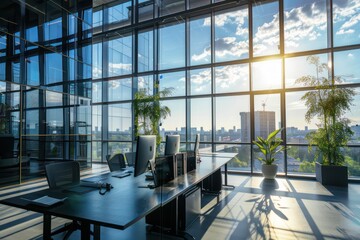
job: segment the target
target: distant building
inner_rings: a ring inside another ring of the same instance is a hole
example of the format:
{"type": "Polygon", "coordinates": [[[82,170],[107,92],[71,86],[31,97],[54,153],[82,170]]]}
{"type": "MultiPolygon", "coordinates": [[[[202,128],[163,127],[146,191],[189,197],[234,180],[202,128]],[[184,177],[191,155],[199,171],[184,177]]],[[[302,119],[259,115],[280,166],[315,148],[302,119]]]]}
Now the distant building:
{"type": "MultiPolygon", "coordinates": [[[[266,138],[267,137],[269,133],[273,132],[276,128],[275,117],[275,112],[273,111],[255,111],[254,114],[255,120],[254,118],[255,137],[260,136],[264,138],[266,138]]],[[[251,137],[250,133],[251,129],[250,116],[250,112],[240,112],[241,122],[241,142],[251,142],[251,137]]]]}

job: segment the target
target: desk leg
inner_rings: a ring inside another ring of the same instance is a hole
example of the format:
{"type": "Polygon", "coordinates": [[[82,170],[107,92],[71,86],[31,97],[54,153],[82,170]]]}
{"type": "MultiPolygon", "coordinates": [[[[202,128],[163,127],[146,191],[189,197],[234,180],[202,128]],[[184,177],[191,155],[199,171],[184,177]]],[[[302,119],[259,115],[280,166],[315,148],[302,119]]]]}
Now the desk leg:
{"type": "Polygon", "coordinates": [[[227,164],[224,165],[225,170],[224,175],[224,179],[225,185],[224,183],[223,187],[230,188],[234,189],[236,187],[232,185],[228,185],[228,181],[227,176],[228,173],[227,164]]]}
{"type": "Polygon", "coordinates": [[[81,240],[90,240],[90,224],[87,222],[81,222],[81,240]]]}
{"type": "Polygon", "coordinates": [[[43,239],[46,240],[51,240],[51,215],[45,214],[43,216],[43,239]]]}
{"type": "Polygon", "coordinates": [[[95,224],[94,225],[94,240],[100,240],[100,226],[95,224]]]}

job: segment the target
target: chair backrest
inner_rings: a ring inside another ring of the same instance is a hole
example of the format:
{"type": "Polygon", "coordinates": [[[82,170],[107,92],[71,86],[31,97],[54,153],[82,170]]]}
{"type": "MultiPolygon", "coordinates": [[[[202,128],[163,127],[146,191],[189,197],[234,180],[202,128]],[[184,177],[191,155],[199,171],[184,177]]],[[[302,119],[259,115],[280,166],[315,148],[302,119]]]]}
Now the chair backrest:
{"type": "Polygon", "coordinates": [[[77,184],[80,182],[80,165],[78,162],[74,161],[64,161],[66,162],[53,163],[45,165],[46,176],[47,178],[48,184],[50,189],[53,189],[61,187],[66,185],[77,184]]]}
{"type": "Polygon", "coordinates": [[[135,156],[135,152],[126,152],[125,154],[126,160],[128,164],[128,166],[133,166],[134,164],[135,156]]]}
{"type": "Polygon", "coordinates": [[[14,157],[14,136],[7,134],[5,135],[0,135],[0,158],[10,158],[14,157]]]}
{"type": "Polygon", "coordinates": [[[121,169],[126,167],[125,157],[123,153],[117,153],[117,154],[110,156],[106,158],[107,160],[108,165],[111,172],[116,171],[122,170],[121,169]]]}

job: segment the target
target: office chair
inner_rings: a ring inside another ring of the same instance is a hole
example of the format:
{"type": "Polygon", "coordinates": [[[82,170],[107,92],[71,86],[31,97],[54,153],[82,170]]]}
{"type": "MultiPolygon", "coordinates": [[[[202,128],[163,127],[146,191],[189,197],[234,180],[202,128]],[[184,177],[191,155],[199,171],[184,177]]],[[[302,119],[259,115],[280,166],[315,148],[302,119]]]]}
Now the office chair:
{"type": "MultiPolygon", "coordinates": [[[[57,189],[63,187],[67,185],[75,185],[80,183],[80,164],[75,161],[65,161],[67,162],[62,162],[45,165],[46,176],[48,184],[50,189],[57,189]]],[[[51,233],[51,235],[55,235],[62,232],[67,231],[63,239],[68,239],[73,232],[81,229],[80,223],[74,220],[70,223],[66,223],[62,228],[58,229],[51,233]]]]}
{"type": "Polygon", "coordinates": [[[122,170],[124,168],[126,168],[126,164],[125,157],[123,153],[119,153],[112,155],[113,156],[107,155],[106,158],[107,162],[110,170],[110,172],[122,170]]]}
{"type": "Polygon", "coordinates": [[[134,165],[135,157],[135,152],[126,152],[125,155],[126,160],[128,164],[128,166],[132,166],[134,165]]]}

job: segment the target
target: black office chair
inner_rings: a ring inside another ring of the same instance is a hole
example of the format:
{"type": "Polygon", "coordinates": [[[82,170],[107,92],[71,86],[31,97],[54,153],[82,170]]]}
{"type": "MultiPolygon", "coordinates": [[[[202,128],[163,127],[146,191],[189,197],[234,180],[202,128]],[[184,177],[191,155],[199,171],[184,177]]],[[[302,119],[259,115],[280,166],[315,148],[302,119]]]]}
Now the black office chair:
{"type": "MultiPolygon", "coordinates": [[[[45,168],[47,181],[50,189],[56,189],[61,188],[67,185],[74,185],[80,183],[80,164],[75,161],[65,161],[67,162],[54,163],[46,165],[45,168]]],[[[55,235],[67,231],[63,239],[68,239],[73,232],[81,229],[80,223],[74,220],[72,222],[67,224],[59,229],[58,229],[51,233],[51,235],[55,235]]]]}
{"type": "Polygon", "coordinates": [[[134,165],[135,157],[135,152],[126,152],[125,155],[126,161],[128,165],[128,166],[132,166],[134,165]]]}
{"type": "Polygon", "coordinates": [[[109,166],[110,172],[118,171],[124,168],[126,168],[126,164],[125,157],[123,153],[118,153],[111,156],[109,155],[106,156],[106,160],[109,166]]]}

